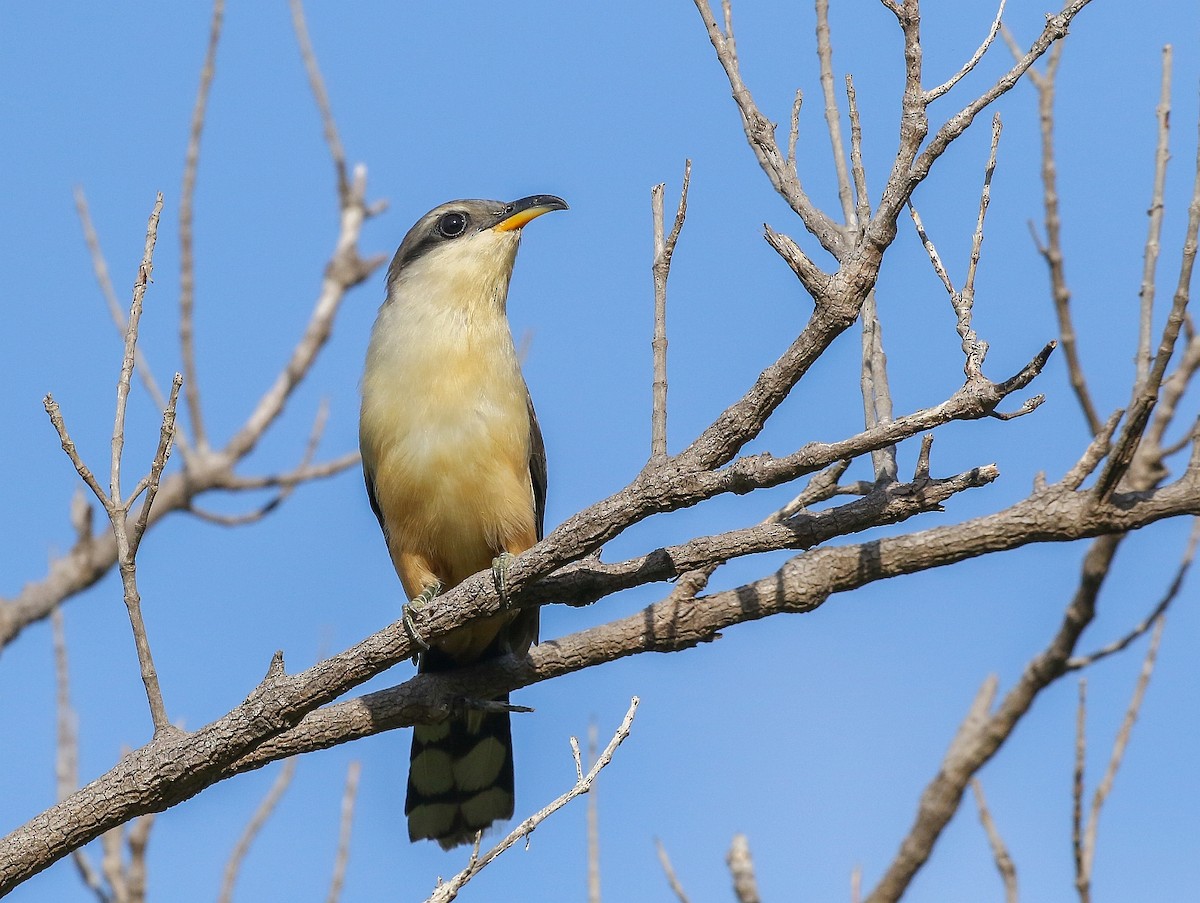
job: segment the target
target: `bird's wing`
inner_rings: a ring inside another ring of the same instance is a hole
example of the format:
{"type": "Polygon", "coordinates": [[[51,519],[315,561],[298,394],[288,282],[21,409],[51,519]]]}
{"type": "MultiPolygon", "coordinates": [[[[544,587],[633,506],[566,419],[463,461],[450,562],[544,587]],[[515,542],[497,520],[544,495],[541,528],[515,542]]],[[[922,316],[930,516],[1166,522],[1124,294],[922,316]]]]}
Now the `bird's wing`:
{"type": "Polygon", "coordinates": [[[536,533],[538,541],[543,539],[547,489],[547,466],[544,442],[532,400],[527,388],[527,399],[531,439],[529,468],[535,503],[536,533]]]}
{"type": "Polygon", "coordinates": [[[387,529],[377,498],[374,483],[374,474],[373,470],[364,457],[363,462],[363,470],[364,480],[369,501],[371,508],[378,520],[386,542],[387,538],[387,529]]]}

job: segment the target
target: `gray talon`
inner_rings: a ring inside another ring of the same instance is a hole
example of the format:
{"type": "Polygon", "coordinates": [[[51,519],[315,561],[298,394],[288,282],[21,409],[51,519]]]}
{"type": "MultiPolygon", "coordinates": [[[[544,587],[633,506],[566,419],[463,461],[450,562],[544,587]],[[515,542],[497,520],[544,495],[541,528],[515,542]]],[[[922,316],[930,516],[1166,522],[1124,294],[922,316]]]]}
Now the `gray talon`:
{"type": "MultiPolygon", "coordinates": [[[[414,642],[422,651],[428,651],[430,647],[417,628],[411,614],[432,602],[440,592],[442,587],[440,582],[435,582],[427,587],[419,594],[402,607],[402,621],[407,631],[414,642]]],[[[414,653],[413,660],[416,664],[419,655],[414,653]]]]}
{"type": "Polygon", "coordinates": [[[492,561],[492,570],[495,583],[502,607],[506,608],[511,607],[508,592],[508,570],[517,557],[507,552],[503,552],[492,561]]]}

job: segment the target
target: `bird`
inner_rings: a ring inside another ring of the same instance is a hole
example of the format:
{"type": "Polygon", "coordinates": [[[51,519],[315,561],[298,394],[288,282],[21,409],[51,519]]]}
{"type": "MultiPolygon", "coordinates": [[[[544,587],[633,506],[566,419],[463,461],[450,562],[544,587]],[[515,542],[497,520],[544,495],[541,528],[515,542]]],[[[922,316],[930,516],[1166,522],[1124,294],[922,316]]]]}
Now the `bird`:
{"type": "MultiPolygon", "coordinates": [[[[387,271],[386,294],[370,336],[361,386],[360,446],[366,491],[408,601],[404,612],[429,604],[437,595],[491,566],[503,600],[508,562],[543,538],[547,484],[544,442],[507,319],[508,289],[524,225],[547,212],[569,209],[565,201],[553,195],[535,195],[508,202],[475,199],[450,201],[429,211],[407,232],[387,271]]],[[[433,839],[444,849],[471,842],[494,822],[512,817],[515,803],[511,730],[508,711],[467,707],[439,723],[414,726],[405,808],[410,840],[433,839]]],[[[420,673],[444,672],[510,654],[522,657],[538,637],[538,609],[530,607],[505,611],[453,631],[419,654],[420,673]]]]}

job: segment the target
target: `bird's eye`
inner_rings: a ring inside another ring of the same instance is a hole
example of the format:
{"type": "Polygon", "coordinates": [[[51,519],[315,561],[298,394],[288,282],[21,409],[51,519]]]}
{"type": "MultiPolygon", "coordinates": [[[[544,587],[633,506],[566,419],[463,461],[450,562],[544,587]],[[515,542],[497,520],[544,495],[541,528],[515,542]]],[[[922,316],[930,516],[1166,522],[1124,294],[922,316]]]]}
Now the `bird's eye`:
{"type": "Polygon", "coordinates": [[[443,215],[438,222],[437,227],[439,234],[446,238],[454,238],[460,236],[466,231],[468,223],[467,217],[464,213],[458,212],[451,212],[443,215]]]}

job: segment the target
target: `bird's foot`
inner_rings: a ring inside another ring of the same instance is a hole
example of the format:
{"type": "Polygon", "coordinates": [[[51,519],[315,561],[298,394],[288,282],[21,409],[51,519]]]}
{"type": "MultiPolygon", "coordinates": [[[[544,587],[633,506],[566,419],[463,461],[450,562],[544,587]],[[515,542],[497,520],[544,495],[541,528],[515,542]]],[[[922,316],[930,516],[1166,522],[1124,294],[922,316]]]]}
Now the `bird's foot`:
{"type": "MultiPolygon", "coordinates": [[[[443,588],[440,582],[435,581],[402,607],[402,621],[413,642],[423,651],[427,651],[430,647],[416,626],[412,616],[414,612],[418,611],[433,601],[443,588]]],[[[413,654],[414,665],[418,658],[418,653],[413,654]]]]}
{"type": "Polygon", "coordinates": [[[506,609],[510,607],[510,601],[508,593],[508,571],[517,557],[507,552],[503,552],[492,561],[492,570],[495,584],[502,607],[506,609]]]}

